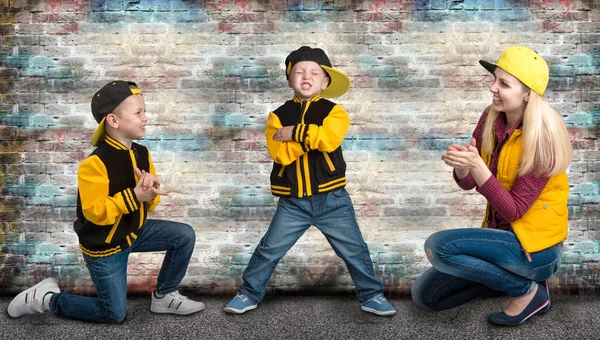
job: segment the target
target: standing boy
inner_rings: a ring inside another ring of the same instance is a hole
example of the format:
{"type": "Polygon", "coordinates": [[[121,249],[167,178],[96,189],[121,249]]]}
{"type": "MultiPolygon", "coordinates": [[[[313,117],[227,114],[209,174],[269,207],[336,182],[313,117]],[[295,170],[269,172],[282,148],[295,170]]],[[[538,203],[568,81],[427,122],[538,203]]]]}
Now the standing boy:
{"type": "Polygon", "coordinates": [[[83,256],[96,290],[97,298],[80,296],[60,291],[55,278],[49,278],[22,292],[13,299],[8,308],[9,316],[16,317],[36,312],[52,311],[61,317],[103,323],[120,323],[125,319],[127,291],[126,287],[128,255],[132,252],[167,251],[157,281],[156,289],[152,294],[151,311],[156,313],[189,314],[203,310],[204,304],[189,299],[178,292],[177,287],[185,275],[195,244],[195,232],[189,225],[170,221],[147,219],[147,212],[153,211],[159,202],[161,195],[167,195],[168,191],[161,190],[151,157],[147,148],[132,141],[144,137],[147,120],[144,100],[140,89],[132,82],[113,80],[94,94],[91,105],[93,116],[99,124],[92,138],[91,144],[98,147],[78,167],[78,181],[77,219],[74,224],[83,256]]]}
{"type": "Polygon", "coordinates": [[[237,294],[223,309],[231,313],[242,313],[255,308],[265,295],[267,283],[278,262],[311,225],[315,225],[325,236],[338,256],[344,260],[356,287],[356,294],[363,310],[380,315],[393,315],[397,310],[384,298],[382,281],[375,276],[367,245],[364,241],[358,226],[350,197],[344,188],[346,183],[345,168],[341,145],[349,127],[350,119],[341,106],[325,99],[341,96],[349,89],[350,82],[347,76],[333,67],[323,50],[303,46],[289,55],[285,60],[286,74],[289,86],[294,90],[294,97],[269,114],[266,130],[267,147],[274,161],[271,177],[271,190],[273,195],[280,197],[275,215],[268,230],[257,246],[242,277],[244,282],[237,294]]]}

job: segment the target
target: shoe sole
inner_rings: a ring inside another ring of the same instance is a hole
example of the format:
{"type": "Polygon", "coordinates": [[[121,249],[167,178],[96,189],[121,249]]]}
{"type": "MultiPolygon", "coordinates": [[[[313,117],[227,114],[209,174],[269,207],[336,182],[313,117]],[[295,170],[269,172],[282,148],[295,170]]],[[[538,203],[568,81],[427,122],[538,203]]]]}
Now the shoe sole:
{"type": "Polygon", "coordinates": [[[252,310],[257,308],[257,305],[252,305],[247,307],[246,307],[243,309],[237,309],[230,307],[225,307],[224,310],[226,312],[234,314],[241,314],[246,312],[247,311],[252,310]]]}
{"type": "Polygon", "coordinates": [[[184,315],[188,315],[200,312],[204,310],[206,308],[203,308],[195,311],[185,312],[178,312],[171,310],[151,310],[151,312],[158,314],[165,314],[184,315]]]}
{"type": "MultiPolygon", "coordinates": [[[[12,300],[7,309],[8,315],[15,318],[24,315],[24,314],[19,315],[16,316],[11,314],[11,311],[17,303],[17,301],[19,301],[29,292],[43,287],[47,284],[53,284],[57,286],[58,286],[58,282],[53,278],[48,278],[31,287],[25,290],[20,293],[12,300]]],[[[25,313],[25,314],[29,314],[30,313],[25,313]]]]}
{"type": "Polygon", "coordinates": [[[207,306],[203,306],[200,309],[187,312],[181,312],[177,310],[171,309],[153,309],[151,306],[150,310],[151,312],[159,314],[167,314],[184,315],[188,315],[196,313],[203,311],[206,307],[207,306]]]}
{"type": "Polygon", "coordinates": [[[548,300],[548,304],[547,306],[542,308],[537,314],[543,314],[549,311],[550,309],[551,304],[550,300],[548,300]]]}
{"type": "Polygon", "coordinates": [[[396,314],[397,311],[380,311],[367,307],[361,306],[361,309],[364,311],[368,312],[381,316],[390,316],[396,314]]]}

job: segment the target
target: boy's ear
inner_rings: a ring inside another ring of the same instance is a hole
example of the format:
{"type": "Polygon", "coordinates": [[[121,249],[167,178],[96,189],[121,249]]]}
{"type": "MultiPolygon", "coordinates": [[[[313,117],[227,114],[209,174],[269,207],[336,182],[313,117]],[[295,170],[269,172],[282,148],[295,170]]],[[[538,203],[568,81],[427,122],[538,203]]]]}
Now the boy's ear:
{"type": "Polygon", "coordinates": [[[325,90],[328,86],[330,82],[330,80],[331,80],[329,76],[326,76],[323,81],[321,88],[321,90],[325,90]]]}
{"type": "Polygon", "coordinates": [[[118,121],[116,115],[113,113],[109,113],[106,117],[105,119],[105,123],[114,128],[118,128],[118,121]]]}

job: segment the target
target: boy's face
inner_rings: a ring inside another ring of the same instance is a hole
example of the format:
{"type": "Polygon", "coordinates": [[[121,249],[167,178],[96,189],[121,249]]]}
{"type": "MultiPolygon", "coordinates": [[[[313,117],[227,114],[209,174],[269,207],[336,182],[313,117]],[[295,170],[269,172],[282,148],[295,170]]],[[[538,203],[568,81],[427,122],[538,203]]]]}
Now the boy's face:
{"type": "Polygon", "coordinates": [[[145,132],[145,128],[148,118],[145,113],[145,105],[143,97],[140,95],[131,95],[118,105],[113,112],[107,116],[107,121],[112,128],[111,136],[119,141],[122,138],[129,141],[136,139],[144,138],[145,132]],[[112,136],[112,134],[116,134],[116,136],[112,136]]]}
{"type": "Polygon", "coordinates": [[[325,89],[326,89],[329,83],[329,78],[319,64],[313,61],[301,61],[294,65],[290,73],[288,83],[290,88],[294,90],[296,96],[303,101],[311,99],[325,89]]]}

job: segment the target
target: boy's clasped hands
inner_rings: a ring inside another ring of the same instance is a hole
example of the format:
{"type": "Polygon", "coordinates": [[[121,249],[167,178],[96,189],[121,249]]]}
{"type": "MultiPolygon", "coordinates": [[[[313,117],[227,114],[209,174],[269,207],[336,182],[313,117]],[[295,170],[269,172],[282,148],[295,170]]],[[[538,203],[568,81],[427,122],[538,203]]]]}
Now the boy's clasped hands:
{"type": "Polygon", "coordinates": [[[138,200],[142,202],[150,201],[159,195],[168,195],[170,192],[170,190],[160,190],[160,183],[157,177],[148,172],[147,172],[136,167],[134,170],[135,173],[138,178],[134,191],[138,200]]]}

